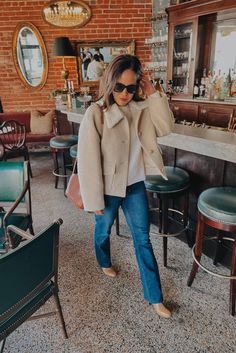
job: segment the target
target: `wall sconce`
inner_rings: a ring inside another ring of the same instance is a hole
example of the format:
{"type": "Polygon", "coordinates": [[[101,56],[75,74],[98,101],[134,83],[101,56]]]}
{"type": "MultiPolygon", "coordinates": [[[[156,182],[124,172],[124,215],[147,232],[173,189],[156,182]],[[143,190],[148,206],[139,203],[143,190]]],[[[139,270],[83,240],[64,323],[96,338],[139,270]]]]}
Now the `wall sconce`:
{"type": "Polygon", "coordinates": [[[43,19],[48,23],[55,26],[60,27],[68,28],[69,27],[81,27],[85,25],[89,21],[91,17],[91,12],[90,8],[87,4],[80,0],[67,1],[67,0],[50,1],[50,2],[44,6],[42,11],[43,19]]]}
{"type": "Polygon", "coordinates": [[[62,57],[63,59],[63,69],[61,72],[61,76],[65,81],[65,87],[67,90],[67,82],[69,75],[69,70],[66,69],[65,62],[65,57],[75,57],[75,53],[70,41],[68,37],[58,37],[54,39],[52,54],[55,57],[62,57]]]}

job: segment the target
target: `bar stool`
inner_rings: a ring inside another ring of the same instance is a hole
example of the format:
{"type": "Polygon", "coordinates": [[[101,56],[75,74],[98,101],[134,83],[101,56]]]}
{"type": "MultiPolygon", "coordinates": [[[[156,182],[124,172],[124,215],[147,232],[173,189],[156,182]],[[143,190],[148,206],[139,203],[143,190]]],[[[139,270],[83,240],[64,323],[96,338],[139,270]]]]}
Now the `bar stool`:
{"type": "Polygon", "coordinates": [[[50,145],[53,156],[54,162],[54,168],[53,173],[55,176],[55,188],[59,187],[58,186],[59,177],[64,179],[64,192],[65,192],[67,185],[67,180],[68,176],[66,172],[67,167],[71,167],[71,165],[67,164],[66,163],[66,155],[69,151],[71,146],[75,145],[76,144],[78,140],[78,136],[76,135],[58,135],[50,139],[50,145]]]}
{"type": "Polygon", "coordinates": [[[70,155],[72,159],[73,163],[73,172],[76,173],[77,173],[77,158],[78,144],[76,144],[70,147],[70,155]]]}
{"type": "Polygon", "coordinates": [[[70,147],[70,155],[73,160],[77,158],[77,153],[78,147],[77,142],[76,144],[70,147]]]}
{"type": "Polygon", "coordinates": [[[158,225],[159,233],[155,232],[151,232],[150,234],[159,235],[163,238],[163,261],[165,268],[167,265],[167,243],[168,237],[172,237],[180,235],[183,231],[185,233],[188,245],[191,247],[192,243],[189,237],[188,230],[188,212],[189,196],[190,176],[186,171],[178,167],[166,166],[165,170],[168,180],[163,179],[161,175],[150,175],[146,177],[145,184],[147,192],[151,194],[153,198],[158,198],[158,207],[151,207],[149,211],[157,212],[158,218],[158,225]],[[174,233],[170,231],[170,220],[173,222],[177,221],[170,216],[179,215],[181,216],[179,229],[174,233]],[[184,201],[183,210],[176,209],[170,207],[170,201],[173,201],[180,197],[184,197],[184,201]]]}
{"type": "MultiPolygon", "coordinates": [[[[227,232],[236,233],[236,187],[215,187],[206,190],[201,193],[198,200],[198,221],[196,235],[196,242],[192,250],[193,257],[194,261],[192,267],[187,283],[188,286],[191,286],[195,277],[199,267],[200,267],[211,275],[230,280],[230,303],[229,301],[230,314],[234,316],[235,314],[236,288],[236,239],[231,237],[222,237],[222,238],[233,242],[233,248],[231,264],[231,275],[229,276],[211,271],[200,263],[202,252],[204,233],[204,226],[207,225],[215,229],[227,232]]],[[[216,237],[207,238],[210,239],[218,239],[217,235],[216,237]]]]}

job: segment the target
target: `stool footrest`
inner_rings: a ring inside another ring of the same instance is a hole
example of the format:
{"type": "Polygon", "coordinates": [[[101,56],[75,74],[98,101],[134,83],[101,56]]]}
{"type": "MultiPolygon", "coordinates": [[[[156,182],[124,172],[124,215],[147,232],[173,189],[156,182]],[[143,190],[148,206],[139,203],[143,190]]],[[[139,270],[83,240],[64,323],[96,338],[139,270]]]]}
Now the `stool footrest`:
{"type": "MultiPolygon", "coordinates": [[[[174,237],[179,235],[184,232],[188,229],[189,229],[189,221],[186,226],[182,228],[177,232],[173,233],[168,233],[152,232],[151,230],[150,234],[153,235],[158,235],[164,237],[174,237]]],[[[182,212],[179,210],[171,208],[168,208],[168,212],[173,212],[178,214],[182,216],[183,216],[183,212],[182,212]]],[[[149,208],[149,211],[159,211],[159,208],[153,207],[155,208],[149,208]]]]}
{"type": "MultiPolygon", "coordinates": [[[[236,276],[228,275],[221,274],[210,270],[205,266],[200,263],[197,259],[194,252],[196,243],[194,244],[192,248],[192,256],[194,260],[200,268],[201,268],[208,273],[216,277],[231,280],[236,280],[236,276]]],[[[235,240],[233,238],[227,237],[223,237],[222,239],[234,242],[235,240]]],[[[210,237],[206,240],[212,240],[217,239],[217,237],[210,237]]]]}
{"type": "MultiPolygon", "coordinates": [[[[56,167],[53,171],[53,175],[57,176],[58,177],[66,178],[70,177],[70,174],[66,175],[68,174],[64,175],[66,174],[60,174],[59,171],[63,168],[61,167],[57,168],[56,167]]],[[[73,165],[71,164],[64,166],[67,168],[71,167],[72,169],[73,165]]]]}
{"type": "Polygon", "coordinates": [[[166,233],[152,232],[151,230],[150,234],[153,235],[157,235],[163,237],[174,237],[179,235],[188,229],[188,224],[187,226],[179,231],[179,232],[167,234],[166,233]]]}

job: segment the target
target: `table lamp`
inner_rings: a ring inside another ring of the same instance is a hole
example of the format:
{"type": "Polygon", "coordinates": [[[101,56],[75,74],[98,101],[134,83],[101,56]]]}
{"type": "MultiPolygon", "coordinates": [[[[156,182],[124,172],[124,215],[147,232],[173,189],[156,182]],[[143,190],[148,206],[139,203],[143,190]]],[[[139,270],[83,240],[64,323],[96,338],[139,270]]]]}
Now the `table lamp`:
{"type": "Polygon", "coordinates": [[[70,41],[68,37],[56,37],[54,40],[53,46],[52,55],[56,57],[62,57],[63,59],[63,70],[61,71],[61,75],[64,80],[65,80],[65,85],[67,89],[67,80],[69,76],[69,70],[66,69],[65,62],[65,57],[74,57],[75,55],[75,53],[70,41]]]}

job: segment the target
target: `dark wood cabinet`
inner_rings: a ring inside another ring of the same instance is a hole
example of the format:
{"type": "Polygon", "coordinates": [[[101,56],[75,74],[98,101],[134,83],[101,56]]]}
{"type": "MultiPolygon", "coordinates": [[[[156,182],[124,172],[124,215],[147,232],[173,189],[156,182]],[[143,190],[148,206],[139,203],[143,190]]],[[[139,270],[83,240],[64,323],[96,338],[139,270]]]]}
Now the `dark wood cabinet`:
{"type": "Polygon", "coordinates": [[[185,120],[190,122],[197,121],[198,121],[198,105],[191,102],[177,101],[173,101],[171,102],[170,103],[170,107],[173,112],[175,119],[178,123],[178,121],[183,121],[185,120]]]}
{"type": "MultiPolygon", "coordinates": [[[[167,75],[167,80],[172,80],[172,85],[176,95],[181,98],[193,98],[193,92],[194,82],[197,78],[199,86],[205,71],[207,75],[215,69],[216,60],[214,56],[217,34],[215,30],[215,25],[221,21],[224,16],[226,10],[227,14],[232,13],[231,22],[235,21],[236,5],[236,0],[200,0],[196,1],[192,1],[169,7],[166,10],[168,14],[168,52],[167,75]],[[222,16],[219,18],[219,13],[222,16]]],[[[230,52],[224,54],[231,55],[230,52]]],[[[227,70],[232,69],[229,66],[227,70]]]]}
{"type": "Polygon", "coordinates": [[[169,103],[170,107],[173,112],[176,122],[183,123],[184,121],[189,122],[194,122],[197,124],[205,124],[209,126],[216,127],[221,127],[227,130],[229,122],[232,117],[236,116],[236,106],[232,104],[228,104],[216,102],[207,102],[195,100],[180,100],[174,99],[169,103]]]}
{"type": "Polygon", "coordinates": [[[199,117],[198,122],[202,124],[203,123],[207,123],[208,125],[222,127],[227,129],[228,125],[230,119],[233,114],[234,110],[233,106],[221,106],[218,104],[200,104],[199,107],[199,117]]]}

